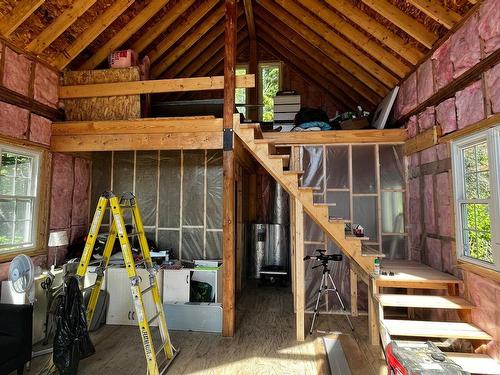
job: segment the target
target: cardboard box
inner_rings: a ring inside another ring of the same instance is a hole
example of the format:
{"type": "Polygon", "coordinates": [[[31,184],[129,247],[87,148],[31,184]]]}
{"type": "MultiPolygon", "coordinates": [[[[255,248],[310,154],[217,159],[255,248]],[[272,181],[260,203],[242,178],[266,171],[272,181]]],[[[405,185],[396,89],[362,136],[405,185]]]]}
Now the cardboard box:
{"type": "Polygon", "coordinates": [[[368,119],[365,117],[361,117],[363,118],[359,118],[347,120],[340,123],[340,126],[342,130],[349,130],[366,129],[370,127],[369,124],[368,119]]]}
{"type": "Polygon", "coordinates": [[[108,61],[110,68],[126,68],[131,67],[137,65],[137,55],[135,51],[129,49],[125,50],[115,51],[110,54],[108,58],[108,61]]]}

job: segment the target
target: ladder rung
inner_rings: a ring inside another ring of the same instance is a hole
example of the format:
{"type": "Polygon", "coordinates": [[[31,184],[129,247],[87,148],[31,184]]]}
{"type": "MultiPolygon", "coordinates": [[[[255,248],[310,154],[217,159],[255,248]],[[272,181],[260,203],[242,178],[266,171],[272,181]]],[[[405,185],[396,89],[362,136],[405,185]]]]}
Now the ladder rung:
{"type": "Polygon", "coordinates": [[[158,311],[157,314],[155,314],[152,318],[148,320],[148,325],[149,325],[160,316],[161,312],[162,311],[158,311]]]}
{"type": "Polygon", "coordinates": [[[144,294],[152,290],[154,286],[154,285],[155,284],[151,285],[145,289],[140,292],[143,294],[144,294]]]}

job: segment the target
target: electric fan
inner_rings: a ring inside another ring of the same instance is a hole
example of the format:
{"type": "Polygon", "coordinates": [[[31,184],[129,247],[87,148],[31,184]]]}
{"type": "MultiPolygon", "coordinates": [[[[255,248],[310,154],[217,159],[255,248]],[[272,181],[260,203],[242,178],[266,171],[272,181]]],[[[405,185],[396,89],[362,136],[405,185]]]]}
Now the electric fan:
{"type": "Polygon", "coordinates": [[[29,256],[22,254],[15,257],[12,261],[9,268],[9,280],[14,291],[21,294],[24,293],[27,295],[30,304],[33,304],[35,301],[34,283],[35,273],[35,268],[33,262],[29,256]]]}

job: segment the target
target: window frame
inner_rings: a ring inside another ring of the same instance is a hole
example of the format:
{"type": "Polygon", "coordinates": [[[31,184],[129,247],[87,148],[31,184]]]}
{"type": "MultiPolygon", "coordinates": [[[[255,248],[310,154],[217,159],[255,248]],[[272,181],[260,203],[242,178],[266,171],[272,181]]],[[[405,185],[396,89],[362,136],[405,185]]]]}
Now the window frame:
{"type": "Polygon", "coordinates": [[[269,61],[263,61],[259,62],[257,67],[259,87],[258,90],[258,99],[260,107],[259,108],[259,118],[262,122],[263,116],[263,95],[262,74],[262,68],[269,66],[273,66],[278,67],[280,74],[279,73],[278,91],[282,91],[283,73],[283,62],[278,60],[271,60],[269,61]]]}
{"type": "Polygon", "coordinates": [[[42,191],[42,168],[44,155],[44,151],[31,148],[23,147],[3,142],[0,142],[0,163],[2,152],[8,152],[33,158],[32,177],[30,192],[33,195],[20,196],[12,195],[0,195],[0,198],[5,199],[28,198],[32,200],[31,229],[31,239],[30,243],[24,244],[17,244],[0,246],[0,261],[8,260],[21,253],[31,254],[45,247],[41,243],[43,240],[43,236],[40,236],[39,223],[40,207],[42,191]]]}
{"type": "MultiPolygon", "coordinates": [[[[243,89],[245,92],[245,103],[237,103],[235,100],[235,106],[238,110],[238,108],[244,108],[245,110],[244,116],[247,117],[247,108],[249,97],[249,89],[247,88],[236,88],[235,91],[235,97],[236,95],[236,90],[243,89]]],[[[237,64],[235,70],[235,76],[236,74],[236,70],[243,69],[244,69],[246,73],[244,74],[248,74],[249,68],[248,64],[237,64]]]]}
{"type": "Polygon", "coordinates": [[[451,152],[453,179],[455,218],[455,226],[457,259],[462,262],[489,269],[500,271],[500,164],[500,126],[497,126],[451,141],[451,152]],[[463,149],[485,141],[487,142],[488,150],[491,196],[487,199],[476,199],[477,203],[486,202],[489,204],[491,232],[491,242],[493,259],[494,263],[491,263],[465,255],[464,251],[463,236],[463,220],[461,206],[464,202],[472,201],[469,199],[465,199],[465,174],[463,156],[463,149]]]}

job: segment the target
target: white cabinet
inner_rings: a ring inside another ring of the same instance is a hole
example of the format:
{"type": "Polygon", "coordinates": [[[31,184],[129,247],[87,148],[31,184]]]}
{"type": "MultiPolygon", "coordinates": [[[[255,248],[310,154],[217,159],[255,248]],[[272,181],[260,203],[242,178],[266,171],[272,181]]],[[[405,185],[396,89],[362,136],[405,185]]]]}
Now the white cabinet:
{"type": "MultiPolygon", "coordinates": [[[[109,268],[107,271],[107,277],[106,288],[110,296],[108,310],[106,318],[106,324],[115,325],[137,325],[137,315],[135,311],[133,300],[130,287],[130,281],[124,268],[109,268]]],[[[151,292],[143,294],[143,300],[146,311],[149,318],[155,315],[155,307],[153,301],[151,292]]],[[[147,270],[143,269],[137,269],[137,275],[141,278],[140,287],[143,290],[149,286],[149,274],[147,270]]],[[[157,282],[161,296],[162,290],[162,272],[157,273],[157,282]]],[[[158,324],[155,320],[151,325],[155,326],[158,324]]]]}
{"type": "Polygon", "coordinates": [[[172,270],[168,269],[163,271],[163,302],[189,302],[190,293],[190,289],[191,269],[186,269],[172,270]]]}

